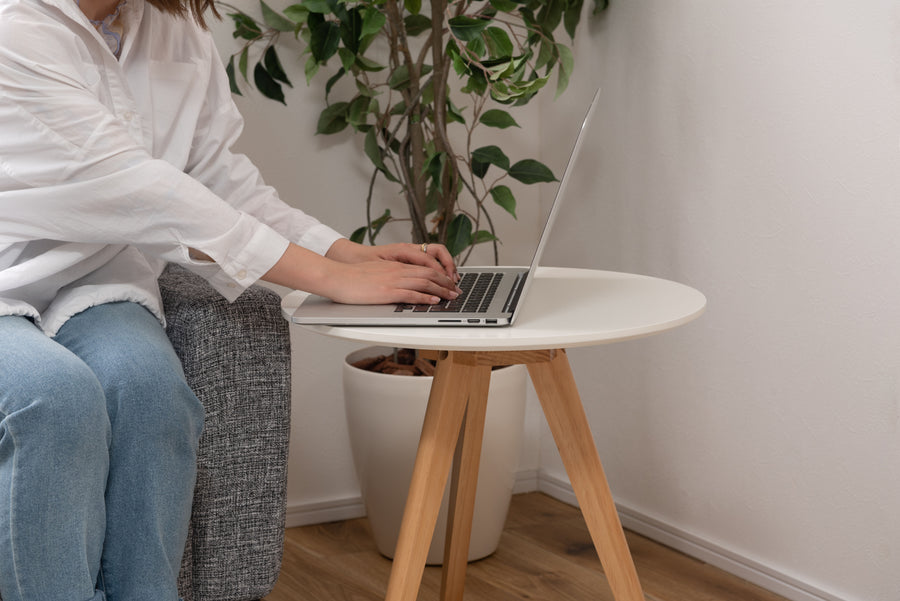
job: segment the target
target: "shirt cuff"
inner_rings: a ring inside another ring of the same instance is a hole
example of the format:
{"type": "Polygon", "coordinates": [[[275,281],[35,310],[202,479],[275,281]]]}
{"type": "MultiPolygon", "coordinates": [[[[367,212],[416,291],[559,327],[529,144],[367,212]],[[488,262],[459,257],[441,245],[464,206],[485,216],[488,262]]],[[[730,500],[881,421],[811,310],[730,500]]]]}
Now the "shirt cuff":
{"type": "Polygon", "coordinates": [[[248,215],[244,215],[240,218],[249,222],[242,225],[252,228],[252,233],[239,248],[230,247],[225,254],[214,263],[192,261],[188,267],[206,278],[214,288],[230,301],[234,300],[247,288],[255,283],[281,259],[288,247],[289,241],[269,226],[260,223],[248,215]]]}
{"type": "Polygon", "coordinates": [[[324,256],[336,240],[346,237],[331,228],[323,224],[319,224],[311,227],[303,234],[297,242],[298,245],[324,256]]]}

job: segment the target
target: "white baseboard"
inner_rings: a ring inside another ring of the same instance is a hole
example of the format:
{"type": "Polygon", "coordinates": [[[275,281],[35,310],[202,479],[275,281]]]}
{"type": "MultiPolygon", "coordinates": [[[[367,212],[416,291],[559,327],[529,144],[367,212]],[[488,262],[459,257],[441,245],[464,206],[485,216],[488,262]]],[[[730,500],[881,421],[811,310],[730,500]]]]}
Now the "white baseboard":
{"type": "MultiPolygon", "coordinates": [[[[616,507],[623,527],[709,564],[793,601],[845,601],[835,595],[828,593],[763,564],[617,502],[616,507]]],[[[538,490],[569,505],[577,506],[577,500],[569,482],[546,474],[538,474],[538,490]]]]}
{"type": "MultiPolygon", "coordinates": [[[[323,501],[311,502],[289,503],[286,512],[286,524],[287,528],[360,518],[366,515],[364,503],[361,496],[354,496],[323,501]]],[[[522,470],[517,473],[513,488],[513,494],[538,491],[539,474],[538,470],[522,470]]]]}
{"type": "Polygon", "coordinates": [[[366,515],[365,506],[359,495],[351,497],[341,498],[326,501],[288,504],[286,515],[286,524],[288,528],[360,518],[366,515]]]}
{"type": "MultiPolygon", "coordinates": [[[[794,578],[765,565],[622,504],[617,504],[620,520],[625,528],[698,559],[793,601],[846,601],[840,598],[794,578]]],[[[353,519],[365,516],[365,506],[360,496],[353,496],[326,501],[292,504],[287,507],[286,526],[291,527],[353,519]]],[[[534,470],[523,470],[517,474],[513,490],[514,494],[539,491],[569,505],[578,506],[577,499],[568,481],[534,470]]]]}

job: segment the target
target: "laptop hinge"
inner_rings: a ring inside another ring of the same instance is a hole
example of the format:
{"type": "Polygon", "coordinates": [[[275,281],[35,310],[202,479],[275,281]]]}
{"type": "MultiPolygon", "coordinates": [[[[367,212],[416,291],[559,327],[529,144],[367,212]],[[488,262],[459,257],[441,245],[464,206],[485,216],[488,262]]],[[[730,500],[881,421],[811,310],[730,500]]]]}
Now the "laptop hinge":
{"type": "Polygon", "coordinates": [[[528,273],[521,273],[517,276],[503,309],[504,312],[513,312],[518,302],[523,286],[524,280],[528,273]]]}

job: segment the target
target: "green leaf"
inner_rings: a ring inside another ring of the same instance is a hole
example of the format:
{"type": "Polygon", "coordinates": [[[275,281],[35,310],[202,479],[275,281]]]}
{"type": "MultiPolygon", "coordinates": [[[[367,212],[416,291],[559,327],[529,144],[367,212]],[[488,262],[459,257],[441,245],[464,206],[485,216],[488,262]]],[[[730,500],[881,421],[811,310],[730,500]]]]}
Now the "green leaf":
{"type": "Polygon", "coordinates": [[[337,51],[338,56],[341,62],[342,70],[350,72],[356,61],[356,54],[348,49],[344,47],[339,47],[337,51]]]}
{"type": "Polygon", "coordinates": [[[374,241],[375,237],[379,234],[381,230],[392,218],[390,209],[386,209],[384,213],[376,219],[371,222],[372,230],[372,240],[374,241]]]}
{"type": "Polygon", "coordinates": [[[447,234],[446,247],[452,256],[456,256],[472,244],[472,224],[470,219],[464,214],[458,214],[450,223],[447,230],[447,234]]]}
{"type": "Polygon", "coordinates": [[[365,242],[365,236],[367,232],[368,228],[366,226],[362,226],[354,231],[349,238],[351,242],[362,244],[365,242]]]}
{"type": "MultiPolygon", "coordinates": [[[[374,243],[375,238],[384,226],[385,225],[392,220],[390,209],[386,209],[384,213],[378,218],[372,221],[370,225],[372,230],[371,239],[374,243]]],[[[362,226],[354,231],[350,236],[350,240],[357,243],[364,244],[366,240],[366,236],[369,231],[369,226],[362,226]]]]}
{"type": "Polygon", "coordinates": [[[326,21],[322,15],[317,13],[310,13],[308,21],[311,36],[310,39],[310,49],[316,61],[323,64],[332,56],[336,53],[340,42],[340,27],[337,23],[330,21],[326,21]]]}
{"type": "Polygon", "coordinates": [[[234,60],[234,56],[232,54],[226,67],[226,72],[229,82],[231,93],[238,95],[242,95],[241,91],[237,85],[235,75],[234,60]]]}
{"type": "Polygon", "coordinates": [[[303,7],[311,13],[326,14],[330,14],[332,10],[328,0],[302,0],[300,4],[303,7]]]}
{"type": "Polygon", "coordinates": [[[562,12],[565,0],[550,0],[544,4],[542,8],[538,13],[537,20],[545,32],[551,32],[555,30],[559,24],[562,17],[562,12]]]}
{"type": "Polygon", "coordinates": [[[494,186],[490,191],[493,201],[500,206],[515,218],[517,218],[516,211],[516,201],[512,192],[509,187],[502,185],[494,186]]]}
{"type": "Polygon", "coordinates": [[[314,56],[310,55],[307,60],[304,67],[304,71],[306,79],[308,85],[319,69],[319,64],[316,60],[314,56]]]}
{"type": "Polygon", "coordinates": [[[245,81],[249,81],[247,73],[248,73],[248,64],[249,48],[245,47],[242,51],[239,60],[238,64],[240,73],[245,81]]]}
{"type": "Polygon", "coordinates": [[[397,90],[402,90],[408,87],[410,82],[409,70],[407,65],[404,64],[397,67],[390,75],[387,82],[390,89],[397,90]]]}
{"type": "Polygon", "coordinates": [[[264,64],[266,69],[274,80],[284,83],[290,87],[292,87],[292,85],[283,69],[275,48],[275,46],[269,46],[264,55],[264,64]]]}
{"type": "Polygon", "coordinates": [[[429,174],[435,186],[441,186],[441,178],[446,162],[447,154],[444,152],[437,152],[428,157],[423,168],[425,172],[429,174]]]}
{"type": "Polygon", "coordinates": [[[378,144],[377,137],[374,128],[368,130],[365,136],[364,149],[365,153],[381,173],[391,182],[399,183],[399,181],[387,167],[383,160],[382,150],[378,144]]]}
{"type": "Polygon", "coordinates": [[[394,106],[389,109],[389,114],[393,116],[405,114],[406,110],[406,104],[404,100],[399,100],[394,106]]]}
{"type": "Polygon", "coordinates": [[[492,164],[504,170],[508,170],[510,163],[509,159],[499,147],[491,145],[476,149],[472,154],[472,173],[478,177],[483,179],[487,172],[490,165],[492,164]]]}
{"type": "Polygon", "coordinates": [[[376,132],[373,129],[366,133],[364,144],[364,151],[367,156],[378,169],[382,171],[387,170],[383,161],[381,148],[378,144],[376,132]]]}
{"type": "Polygon", "coordinates": [[[501,12],[510,13],[516,12],[518,10],[520,5],[512,0],[490,0],[490,4],[496,9],[501,12]]]}
{"type": "Polygon", "coordinates": [[[261,29],[253,18],[246,14],[241,12],[228,14],[234,20],[234,26],[233,37],[250,40],[254,40],[261,37],[262,33],[261,29]]]}
{"type": "Polygon", "coordinates": [[[487,90],[487,80],[483,72],[478,70],[471,74],[461,91],[465,93],[473,93],[479,95],[483,95],[487,90]]]}
{"type": "Polygon", "coordinates": [[[478,19],[466,16],[456,16],[447,21],[454,36],[464,42],[468,42],[479,36],[485,28],[489,25],[490,21],[483,19],[478,19]]]}
{"type": "Polygon", "coordinates": [[[570,39],[574,41],[576,30],[580,20],[583,4],[583,0],[572,0],[570,4],[565,9],[563,19],[565,30],[569,34],[570,39]]]}
{"type": "Polygon", "coordinates": [[[271,8],[262,0],[260,1],[261,10],[264,22],[269,28],[284,32],[290,32],[294,31],[296,24],[292,21],[279,14],[271,8]]]}
{"type": "Polygon", "coordinates": [[[551,170],[543,164],[533,159],[526,159],[518,162],[511,166],[508,172],[510,176],[519,181],[526,184],[532,184],[542,182],[552,182],[556,180],[551,170]]]}
{"type": "Polygon", "coordinates": [[[480,58],[484,56],[487,50],[487,46],[482,36],[477,36],[466,44],[466,48],[471,56],[474,56],[480,58]]]}
{"type": "Polygon", "coordinates": [[[442,192],[439,186],[434,186],[429,186],[425,201],[425,215],[433,214],[437,210],[442,199],[442,192]]]}
{"type": "Polygon", "coordinates": [[[454,122],[462,124],[466,124],[465,118],[460,110],[453,104],[448,95],[447,100],[447,118],[448,122],[454,122]]]}
{"type": "Polygon", "coordinates": [[[344,0],[327,0],[331,12],[340,22],[346,22],[348,18],[348,12],[347,5],[344,0]]]}
{"type": "Polygon", "coordinates": [[[489,54],[492,58],[510,57],[514,51],[514,46],[506,31],[497,27],[487,27],[484,33],[484,39],[486,43],[489,54]]]}
{"type": "Polygon", "coordinates": [[[346,74],[345,70],[341,67],[327,82],[325,87],[325,91],[326,103],[329,94],[334,85],[346,74]]]}
{"type": "Polygon", "coordinates": [[[365,96],[360,95],[351,101],[347,113],[347,123],[356,129],[365,124],[368,116],[371,99],[365,96]]]}
{"type": "Polygon", "coordinates": [[[284,9],[283,14],[292,21],[297,25],[301,25],[306,23],[308,17],[309,11],[306,7],[300,4],[294,4],[284,9]]]}
{"type": "Polygon", "coordinates": [[[279,102],[286,104],[282,87],[266,70],[262,62],[256,64],[254,71],[254,82],[258,90],[266,97],[279,102]]]}
{"type": "Polygon", "coordinates": [[[422,33],[431,30],[432,24],[429,18],[420,14],[408,15],[404,20],[404,25],[408,36],[417,36],[422,33]]]}
{"type": "Polygon", "coordinates": [[[501,59],[503,60],[486,61],[485,64],[487,67],[486,72],[490,81],[496,81],[507,77],[513,73],[517,65],[515,61],[511,59],[501,59]]]}
{"type": "Polygon", "coordinates": [[[337,102],[325,108],[320,115],[317,124],[317,134],[331,134],[338,133],[347,127],[347,118],[348,102],[337,102]]]}
{"type": "Polygon", "coordinates": [[[360,41],[362,36],[363,20],[362,16],[358,8],[354,7],[345,12],[347,17],[341,20],[340,28],[341,38],[345,47],[355,54],[359,51],[360,41]]]}
{"type": "Polygon", "coordinates": [[[556,60],[556,48],[554,43],[545,38],[541,38],[538,55],[534,68],[536,71],[556,60]]]}
{"type": "Polygon", "coordinates": [[[373,87],[371,88],[366,86],[366,84],[358,79],[355,80],[355,85],[359,94],[370,98],[373,98],[379,95],[379,92],[373,87]]]}
{"type": "Polygon", "coordinates": [[[557,99],[567,87],[574,68],[574,58],[570,49],[566,46],[562,44],[557,44],[557,48],[560,58],[559,63],[558,78],[556,94],[557,99]]]}
{"type": "Polygon", "coordinates": [[[374,6],[370,6],[366,10],[363,16],[362,36],[364,36],[376,34],[381,31],[386,22],[386,16],[374,6]]]}
{"type": "Polygon", "coordinates": [[[416,15],[420,13],[421,9],[422,1],[420,0],[404,0],[404,6],[407,11],[412,14],[416,15]]]}
{"type": "Polygon", "coordinates": [[[356,56],[355,65],[364,71],[371,72],[376,72],[384,70],[386,67],[380,64],[361,55],[356,56]]]}
{"type": "Polygon", "coordinates": [[[484,112],[480,118],[480,122],[486,126],[504,129],[510,127],[520,127],[511,115],[506,111],[499,109],[491,109],[484,112]]]}
{"type": "Polygon", "coordinates": [[[473,245],[485,242],[488,242],[498,240],[497,236],[489,231],[485,230],[479,230],[474,233],[473,238],[471,244],[473,245]]]}

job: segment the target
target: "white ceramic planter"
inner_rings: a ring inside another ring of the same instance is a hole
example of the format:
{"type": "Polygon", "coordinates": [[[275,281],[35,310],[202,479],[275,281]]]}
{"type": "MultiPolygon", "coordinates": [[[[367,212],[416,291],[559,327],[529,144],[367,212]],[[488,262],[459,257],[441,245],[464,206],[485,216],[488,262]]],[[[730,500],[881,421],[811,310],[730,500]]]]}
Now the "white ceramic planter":
{"type": "MultiPolygon", "coordinates": [[[[343,383],[353,456],[368,517],[378,550],[384,555],[393,558],[428,397],[433,378],[420,376],[395,376],[355,369],[350,363],[366,357],[390,353],[390,348],[371,347],[349,354],[343,366],[343,383]]],[[[494,370],[491,380],[468,561],[484,558],[496,550],[506,519],[519,459],[524,425],[527,372],[523,365],[494,370]]],[[[428,564],[441,564],[443,555],[449,492],[448,484],[427,560],[428,564]]]]}

